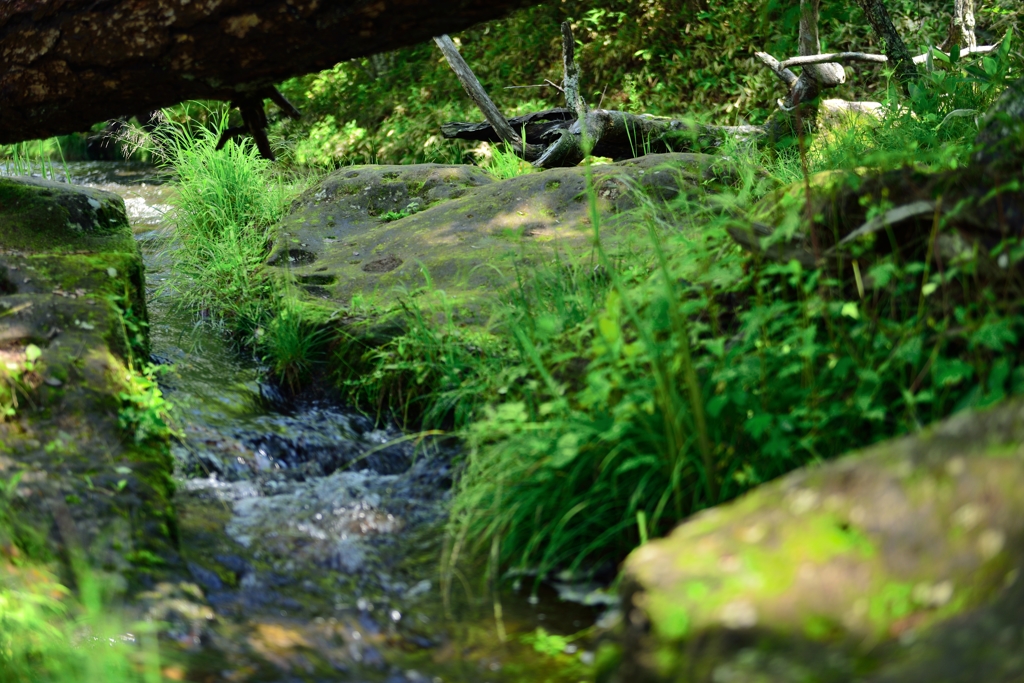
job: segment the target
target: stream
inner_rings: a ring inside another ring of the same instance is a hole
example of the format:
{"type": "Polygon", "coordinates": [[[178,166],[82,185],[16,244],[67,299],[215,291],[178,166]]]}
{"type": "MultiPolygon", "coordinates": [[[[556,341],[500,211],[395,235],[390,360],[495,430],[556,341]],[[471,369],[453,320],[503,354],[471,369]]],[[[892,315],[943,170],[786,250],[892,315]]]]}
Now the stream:
{"type": "Polygon", "coordinates": [[[424,682],[579,681],[593,676],[595,623],[609,620],[609,596],[586,585],[545,584],[530,598],[531,579],[520,591],[503,590],[497,600],[486,584],[484,566],[457,576],[445,595],[441,575],[445,514],[457,460],[456,448],[414,438],[348,408],[320,401],[284,401],[272,386],[262,383],[258,360],[233,350],[212,322],[175,309],[173,298],[160,287],[171,273],[170,229],[164,220],[174,189],[149,167],[113,162],[69,162],[73,182],[121,194],[145,259],[153,362],[170,366],[161,383],[181,436],[173,446],[178,486],[176,496],[184,581],[161,583],[144,596],[142,608],[166,625],[164,675],[170,679],[201,681],[347,681],[424,682]],[[545,632],[571,638],[545,638],[545,632]]]}

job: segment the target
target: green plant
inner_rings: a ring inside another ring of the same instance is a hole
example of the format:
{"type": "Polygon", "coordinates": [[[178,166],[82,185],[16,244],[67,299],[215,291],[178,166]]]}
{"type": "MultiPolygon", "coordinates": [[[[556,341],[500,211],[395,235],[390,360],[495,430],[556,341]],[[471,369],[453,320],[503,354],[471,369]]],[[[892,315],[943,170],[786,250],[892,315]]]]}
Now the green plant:
{"type": "Polygon", "coordinates": [[[490,150],[490,158],[485,167],[490,173],[500,180],[512,178],[529,173],[534,170],[530,164],[522,160],[507,142],[500,145],[491,145],[490,150]]]}
{"type": "Polygon", "coordinates": [[[33,387],[40,379],[36,371],[37,362],[42,353],[39,347],[30,343],[23,350],[23,360],[9,354],[0,369],[0,422],[15,416],[19,407],[19,394],[24,401],[29,397],[33,387]]]}
{"type": "Polygon", "coordinates": [[[317,324],[314,317],[307,314],[293,295],[286,291],[279,296],[275,316],[260,329],[259,347],[275,378],[288,390],[298,393],[308,381],[312,368],[323,360],[330,330],[317,324]]]}
{"type": "Polygon", "coordinates": [[[38,174],[45,179],[56,181],[58,177],[58,170],[54,164],[54,156],[60,161],[63,173],[61,175],[66,182],[70,183],[70,177],[61,142],[59,138],[51,138],[47,140],[39,140],[31,142],[21,142],[0,147],[0,155],[4,160],[3,167],[3,175],[31,177],[38,167],[38,174]]]}
{"type": "Polygon", "coordinates": [[[381,216],[381,220],[385,222],[393,222],[405,218],[414,214],[421,209],[418,202],[415,200],[411,202],[403,209],[399,211],[391,210],[388,211],[381,216]]]}
{"type": "Polygon", "coordinates": [[[158,683],[162,679],[154,625],[141,623],[127,626],[104,597],[109,588],[97,574],[83,567],[73,552],[71,559],[77,592],[60,583],[47,548],[45,532],[29,525],[17,508],[19,497],[15,492],[22,477],[20,471],[7,479],[0,479],[0,683],[89,683],[96,681],[115,683],[158,683]]]}
{"type": "Polygon", "coordinates": [[[267,254],[269,227],[281,217],[295,188],[289,186],[259,154],[249,139],[216,150],[219,138],[228,125],[228,111],[223,109],[207,113],[207,126],[190,118],[168,124],[158,137],[149,137],[153,153],[174,174],[177,194],[169,217],[174,226],[175,270],[168,286],[180,307],[238,319],[234,327],[252,332],[265,314],[268,298],[272,293],[271,284],[257,273],[267,254]]]}
{"type": "Polygon", "coordinates": [[[170,416],[173,406],[166,401],[159,386],[159,376],[171,371],[170,366],[153,365],[148,363],[139,368],[131,366],[125,378],[125,388],[117,394],[123,405],[118,414],[120,427],[130,434],[136,444],[155,443],[165,442],[173,433],[170,416]]]}

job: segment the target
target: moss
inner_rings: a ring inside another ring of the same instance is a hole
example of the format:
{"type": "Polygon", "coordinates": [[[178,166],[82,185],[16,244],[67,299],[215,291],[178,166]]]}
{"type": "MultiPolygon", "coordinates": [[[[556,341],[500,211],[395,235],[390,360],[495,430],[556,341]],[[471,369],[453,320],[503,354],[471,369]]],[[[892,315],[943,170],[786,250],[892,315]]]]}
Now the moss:
{"type": "MultiPolygon", "coordinates": [[[[166,435],[138,442],[123,431],[118,416],[131,357],[147,357],[143,265],[125,216],[122,199],[108,193],[34,180],[0,179],[0,242],[9,250],[0,256],[0,273],[12,268],[30,274],[0,291],[0,298],[20,311],[0,319],[0,331],[17,330],[16,344],[36,343],[43,351],[37,364],[40,381],[26,394],[18,425],[0,424],[0,441],[26,468],[47,472],[49,483],[27,499],[25,516],[49,528],[50,512],[45,502],[54,496],[68,505],[82,544],[95,565],[131,573],[127,560],[173,555],[176,540],[171,459],[166,435]]],[[[139,569],[152,574],[154,565],[139,569]]]]}
{"type": "Polygon", "coordinates": [[[63,253],[87,250],[131,253],[135,247],[123,205],[115,195],[98,191],[83,191],[53,182],[33,179],[0,178],[0,242],[10,249],[52,253],[63,253]]]}

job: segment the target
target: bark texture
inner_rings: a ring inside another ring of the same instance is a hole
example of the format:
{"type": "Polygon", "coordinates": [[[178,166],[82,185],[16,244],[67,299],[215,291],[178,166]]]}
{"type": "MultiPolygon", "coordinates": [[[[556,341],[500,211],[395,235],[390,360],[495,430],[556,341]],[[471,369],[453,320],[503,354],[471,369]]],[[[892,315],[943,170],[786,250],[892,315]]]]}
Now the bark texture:
{"type": "Polygon", "coordinates": [[[955,43],[962,49],[971,48],[977,45],[975,34],[974,0],[954,0],[954,9],[945,46],[950,49],[955,43]]]}
{"type": "Polygon", "coordinates": [[[79,131],[99,121],[138,113],[196,98],[234,100],[261,92],[286,78],[330,67],[339,61],[398,48],[499,17],[527,3],[522,0],[222,0],[10,0],[0,3],[0,144],[79,131]]]}
{"type": "Polygon", "coordinates": [[[889,61],[894,64],[898,80],[905,85],[911,81],[915,80],[918,74],[913,60],[906,45],[896,30],[882,0],[857,0],[876,34],[883,39],[886,45],[886,55],[889,61]]]}

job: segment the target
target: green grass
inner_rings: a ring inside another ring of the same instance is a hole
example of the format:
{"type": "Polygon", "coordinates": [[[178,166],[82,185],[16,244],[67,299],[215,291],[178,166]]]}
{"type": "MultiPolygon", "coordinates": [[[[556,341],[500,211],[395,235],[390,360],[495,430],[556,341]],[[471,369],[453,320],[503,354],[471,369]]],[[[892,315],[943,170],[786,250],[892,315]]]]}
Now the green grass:
{"type": "Polygon", "coordinates": [[[490,145],[490,158],[484,166],[493,176],[500,180],[514,178],[534,171],[531,165],[520,158],[508,143],[490,145]]]}
{"type": "Polygon", "coordinates": [[[174,228],[175,274],[169,285],[179,306],[235,319],[234,327],[252,332],[266,313],[266,301],[270,293],[270,283],[256,274],[267,253],[270,226],[283,215],[292,190],[273,171],[269,162],[261,158],[250,138],[228,144],[221,150],[214,149],[228,121],[226,109],[211,118],[212,125],[195,125],[191,120],[170,124],[170,130],[151,140],[156,156],[174,174],[177,193],[170,218],[174,228]]]}
{"type": "Polygon", "coordinates": [[[159,655],[153,624],[129,624],[118,615],[109,586],[100,576],[73,559],[75,589],[68,588],[56,575],[57,565],[51,557],[41,531],[26,523],[15,492],[21,476],[16,474],[8,479],[0,479],[0,683],[158,683],[162,680],[159,655]]]}

